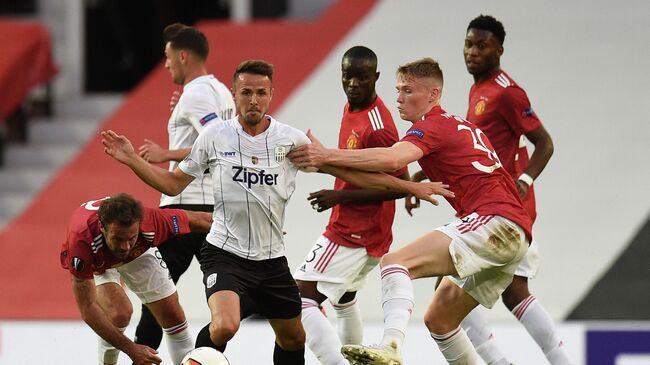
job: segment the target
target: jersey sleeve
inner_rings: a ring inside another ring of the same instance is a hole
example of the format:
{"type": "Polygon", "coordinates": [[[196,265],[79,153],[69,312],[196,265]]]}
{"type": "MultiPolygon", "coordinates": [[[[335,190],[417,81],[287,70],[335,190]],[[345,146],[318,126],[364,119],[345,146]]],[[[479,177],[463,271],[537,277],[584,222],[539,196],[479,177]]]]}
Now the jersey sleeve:
{"type": "Polygon", "coordinates": [[[63,268],[68,270],[71,274],[80,279],[86,280],[94,278],[93,257],[91,246],[87,241],[92,239],[83,237],[79,233],[71,232],[63,246],[61,253],[61,264],[63,268]]]}
{"type": "Polygon", "coordinates": [[[145,208],[148,220],[148,224],[152,224],[156,233],[154,236],[153,246],[157,246],[166,241],[173,235],[185,234],[190,232],[189,219],[187,215],[183,210],[177,209],[161,209],[145,208]]]}
{"type": "Polygon", "coordinates": [[[304,145],[311,144],[311,140],[309,139],[305,133],[300,130],[293,128],[292,127],[294,145],[293,148],[296,148],[304,145]]]}
{"type": "Polygon", "coordinates": [[[183,100],[183,110],[181,111],[180,118],[183,119],[192,124],[196,131],[199,132],[208,124],[220,120],[220,106],[215,104],[214,98],[212,97],[210,93],[190,92],[191,93],[184,94],[185,100],[183,100]]]}
{"type": "Polygon", "coordinates": [[[540,127],[541,126],[541,122],[532,108],[529,100],[524,90],[518,87],[507,87],[502,96],[500,113],[504,119],[518,135],[526,134],[540,127]]]}
{"type": "Polygon", "coordinates": [[[179,163],[178,168],[186,174],[194,177],[195,178],[201,178],[206,170],[208,169],[209,148],[208,137],[208,133],[199,133],[199,134],[189,154],[179,163]]]}
{"type": "Polygon", "coordinates": [[[435,132],[431,127],[431,125],[434,121],[427,120],[416,122],[406,133],[401,141],[410,142],[422,150],[425,156],[437,150],[440,146],[439,138],[435,132]]]}

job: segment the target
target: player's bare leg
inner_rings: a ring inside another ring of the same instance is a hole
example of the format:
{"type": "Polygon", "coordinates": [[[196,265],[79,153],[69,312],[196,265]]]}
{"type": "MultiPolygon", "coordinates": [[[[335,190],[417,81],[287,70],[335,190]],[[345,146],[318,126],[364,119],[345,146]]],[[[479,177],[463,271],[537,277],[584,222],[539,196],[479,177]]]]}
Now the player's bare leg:
{"type": "Polygon", "coordinates": [[[449,364],[458,364],[469,365],[478,364],[479,357],[466,334],[460,325],[463,318],[478,305],[478,302],[462,289],[446,278],[443,278],[440,283],[429,306],[425,315],[425,324],[429,330],[433,339],[435,340],[445,358],[449,364]]]}
{"type": "Polygon", "coordinates": [[[209,297],[208,302],[211,314],[211,321],[209,327],[209,333],[211,341],[219,348],[224,348],[227,343],[235,334],[239,328],[241,319],[240,308],[240,298],[238,294],[230,290],[224,290],[214,293],[209,297]]]}
{"type": "Polygon", "coordinates": [[[299,315],[291,319],[270,319],[269,322],[275,332],[276,338],[273,360],[274,365],[305,365],[304,353],[305,339],[306,335],[301,322],[301,316],[299,315]]]}
{"type": "MultiPolygon", "coordinates": [[[[113,325],[122,332],[127,328],[133,311],[132,305],[126,294],[121,286],[112,282],[108,282],[96,287],[97,302],[113,325]]],[[[118,350],[105,340],[98,336],[98,361],[100,365],[113,365],[117,363],[120,350],[118,350]]]]}
{"type": "Polygon", "coordinates": [[[173,363],[177,364],[181,362],[183,357],[194,347],[193,339],[189,331],[187,321],[183,310],[179,302],[177,291],[163,299],[147,304],[148,308],[161,326],[165,335],[167,341],[168,347],[173,363]]]}

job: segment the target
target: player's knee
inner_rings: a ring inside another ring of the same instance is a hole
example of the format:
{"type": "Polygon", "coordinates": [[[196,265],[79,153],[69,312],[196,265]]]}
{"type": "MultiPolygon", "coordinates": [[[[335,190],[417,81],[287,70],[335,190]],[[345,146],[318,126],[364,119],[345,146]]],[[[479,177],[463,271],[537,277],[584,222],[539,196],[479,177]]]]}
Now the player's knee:
{"type": "Polygon", "coordinates": [[[276,340],[278,344],[283,350],[288,351],[296,351],[302,349],[305,345],[306,337],[305,332],[302,326],[297,326],[295,330],[290,333],[286,334],[282,336],[278,336],[276,340]]]}
{"type": "Polygon", "coordinates": [[[119,328],[127,327],[130,321],[132,314],[133,309],[130,307],[128,307],[110,314],[109,318],[112,324],[119,328]]]}
{"type": "Polygon", "coordinates": [[[458,323],[453,323],[449,318],[439,311],[428,310],[424,317],[424,323],[430,333],[441,334],[448,333],[458,327],[458,323]]]}
{"type": "Polygon", "coordinates": [[[396,264],[400,264],[400,262],[397,255],[393,253],[388,253],[384,255],[383,255],[380,261],[380,267],[384,268],[384,266],[396,264]]]}
{"type": "Polygon", "coordinates": [[[225,318],[220,318],[217,320],[212,322],[209,328],[211,341],[212,340],[214,344],[220,345],[225,343],[231,339],[239,329],[239,322],[225,318]]]}

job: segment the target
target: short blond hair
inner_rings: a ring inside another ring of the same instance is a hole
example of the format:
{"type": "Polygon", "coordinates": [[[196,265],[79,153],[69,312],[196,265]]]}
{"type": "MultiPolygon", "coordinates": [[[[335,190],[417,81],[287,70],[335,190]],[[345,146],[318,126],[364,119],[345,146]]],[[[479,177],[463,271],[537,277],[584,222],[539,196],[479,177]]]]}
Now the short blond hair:
{"type": "Polygon", "coordinates": [[[398,77],[411,78],[432,78],[440,82],[441,86],[442,86],[444,80],[442,71],[438,62],[431,58],[427,57],[399,66],[396,73],[398,77]]]}

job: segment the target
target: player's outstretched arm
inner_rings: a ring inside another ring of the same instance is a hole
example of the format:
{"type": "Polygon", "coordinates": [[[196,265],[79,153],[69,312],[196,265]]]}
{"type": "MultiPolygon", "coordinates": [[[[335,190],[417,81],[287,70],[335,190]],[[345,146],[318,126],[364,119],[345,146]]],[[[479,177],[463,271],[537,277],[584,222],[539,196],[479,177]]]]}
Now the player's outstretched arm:
{"type": "Polygon", "coordinates": [[[102,141],[105,153],[112,157],[116,160],[128,166],[140,179],[160,192],[170,196],[178,195],[194,178],[178,169],[172,172],[150,164],[136,153],[130,141],[124,135],[119,135],[113,131],[101,131],[102,141]]]}
{"type": "Polygon", "coordinates": [[[146,346],[137,344],[132,341],[121,333],[108,319],[96,300],[95,284],[93,279],[80,279],[71,274],[73,291],[77,305],[83,319],[93,330],[97,334],[116,348],[124,352],[132,359],[135,364],[160,364],[163,360],[157,356],[157,351],[146,346]]]}
{"type": "Polygon", "coordinates": [[[428,201],[435,205],[439,204],[437,200],[432,197],[432,195],[437,195],[449,198],[453,198],[455,196],[453,192],[446,189],[448,185],[438,182],[421,183],[403,180],[384,173],[370,172],[344,168],[333,166],[325,165],[320,168],[326,172],[362,188],[379,189],[387,190],[402,193],[411,194],[420,199],[428,201]]]}
{"type": "Polygon", "coordinates": [[[149,163],[157,164],[172,161],[181,161],[191,152],[191,148],[187,148],[174,150],[166,149],[162,147],[153,141],[145,139],[143,144],[138,148],[138,154],[149,163]]]}
{"type": "MultiPolygon", "coordinates": [[[[338,190],[325,189],[308,194],[308,199],[313,208],[319,212],[327,210],[338,204],[345,204],[349,205],[360,204],[369,204],[380,203],[386,201],[399,199],[408,195],[404,193],[373,189],[344,189],[338,190]]],[[[411,180],[407,172],[397,177],[404,180],[411,180]]]]}
{"type": "Polygon", "coordinates": [[[423,154],[421,150],[413,144],[404,142],[399,142],[391,147],[383,148],[372,148],[353,150],[329,149],[325,148],[310,130],[306,133],[312,143],[298,147],[289,153],[288,156],[295,165],[302,168],[312,167],[319,168],[324,165],[347,167],[367,171],[395,171],[408,165],[408,163],[418,160],[423,154]]]}
{"type": "Polygon", "coordinates": [[[196,232],[209,232],[212,224],[212,213],[193,211],[189,211],[185,210],[184,212],[187,214],[190,228],[191,231],[196,232]]]}

